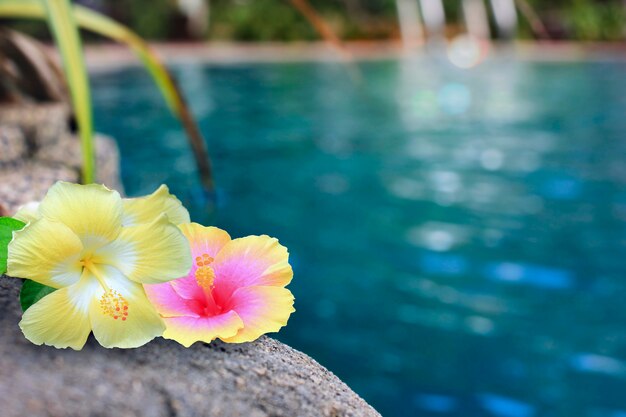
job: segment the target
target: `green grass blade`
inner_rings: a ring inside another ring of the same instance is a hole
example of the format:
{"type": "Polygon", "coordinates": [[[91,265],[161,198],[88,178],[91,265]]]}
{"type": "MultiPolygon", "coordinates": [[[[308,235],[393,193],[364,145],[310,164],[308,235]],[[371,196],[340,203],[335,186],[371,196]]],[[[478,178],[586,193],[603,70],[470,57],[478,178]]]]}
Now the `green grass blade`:
{"type": "MultiPolygon", "coordinates": [[[[159,58],[143,40],[128,28],[103,15],[81,6],[74,6],[74,16],[80,27],[128,45],[139,57],[161,91],[169,107],[180,120],[187,133],[204,187],[208,190],[213,190],[213,185],[209,155],[203,138],[191,112],[173,78],[159,58]]],[[[347,61],[351,61],[349,54],[330,27],[309,4],[306,0],[289,0],[299,10],[323,37],[327,41],[337,49],[347,61]]],[[[38,0],[0,0],[0,16],[22,17],[29,18],[42,18],[44,14],[38,0]]],[[[354,66],[352,73],[355,79],[359,79],[358,72],[354,66]]]]}
{"type": "Polygon", "coordinates": [[[69,0],[44,0],[47,12],[49,25],[61,54],[67,82],[70,90],[73,106],[77,121],[82,145],[83,169],[82,179],[84,183],[92,183],[95,179],[95,154],[93,134],[93,121],[90,91],[80,38],[73,14],[72,7],[69,0]]]}
{"type": "Polygon", "coordinates": [[[191,112],[181,92],[170,73],[157,55],[144,40],[126,27],[103,15],[81,6],[74,6],[76,20],[80,26],[86,29],[128,45],[139,57],[161,91],[172,112],[179,118],[187,134],[196,162],[204,188],[209,192],[214,187],[209,156],[205,141],[191,112]]]}
{"type": "MultiPolygon", "coordinates": [[[[204,139],[180,90],[169,72],[156,53],[151,49],[147,43],[128,28],[103,15],[81,6],[74,6],[74,18],[80,27],[127,45],[133,50],[143,63],[159,88],[170,109],[180,120],[187,134],[197,165],[203,186],[208,192],[214,188],[209,155],[204,139]]],[[[45,11],[39,0],[0,0],[0,16],[17,18],[31,18],[40,19],[45,17],[45,11]]]]}
{"type": "Polygon", "coordinates": [[[74,14],[76,19],[80,26],[88,30],[112,39],[118,42],[127,44],[137,55],[150,73],[161,90],[168,104],[176,114],[180,105],[176,92],[176,88],[172,86],[171,78],[157,54],[153,52],[148,44],[140,37],[123,25],[101,14],[81,6],[74,6],[74,14]]]}
{"type": "Polygon", "coordinates": [[[42,19],[46,17],[46,13],[44,5],[42,4],[40,0],[0,0],[0,16],[15,18],[35,18],[42,19]]]}

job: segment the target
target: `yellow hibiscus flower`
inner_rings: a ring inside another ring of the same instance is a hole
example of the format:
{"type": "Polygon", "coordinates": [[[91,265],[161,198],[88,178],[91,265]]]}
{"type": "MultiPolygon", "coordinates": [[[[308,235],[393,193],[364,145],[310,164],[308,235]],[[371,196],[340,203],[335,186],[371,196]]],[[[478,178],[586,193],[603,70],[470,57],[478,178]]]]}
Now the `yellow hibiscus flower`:
{"type": "Polygon", "coordinates": [[[142,284],[163,283],[186,275],[193,265],[188,242],[175,224],[190,222],[188,212],[164,185],[151,195],[136,199],[122,199],[118,192],[110,190],[101,185],[81,185],[59,182],[50,189],[39,206],[30,205],[15,217],[28,221],[28,226],[15,233],[8,249],[7,275],[29,279],[57,289],[34,304],[24,313],[20,326],[27,339],[34,343],[79,350],[83,347],[91,330],[100,344],[106,347],[132,348],[140,346],[161,335],[165,328],[163,321],[146,297],[142,284]]]}

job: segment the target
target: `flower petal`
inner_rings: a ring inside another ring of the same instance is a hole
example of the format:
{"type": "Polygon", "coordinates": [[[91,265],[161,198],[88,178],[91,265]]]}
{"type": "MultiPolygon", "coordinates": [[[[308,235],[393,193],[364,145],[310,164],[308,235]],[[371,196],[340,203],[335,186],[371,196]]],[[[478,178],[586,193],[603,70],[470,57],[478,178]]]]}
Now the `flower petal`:
{"type": "Polygon", "coordinates": [[[65,348],[69,347],[75,350],[80,350],[84,345],[91,330],[91,325],[89,320],[87,300],[91,298],[98,284],[93,281],[82,280],[78,283],[56,291],[46,296],[27,309],[19,324],[26,338],[36,345],[46,344],[58,348],[65,348]]]}
{"type": "Polygon", "coordinates": [[[208,227],[195,223],[179,224],[180,229],[188,240],[191,247],[191,251],[193,259],[193,265],[187,276],[171,282],[172,286],[177,293],[182,297],[189,300],[198,299],[204,299],[204,291],[198,284],[195,277],[195,274],[198,268],[198,262],[204,262],[203,254],[215,259],[217,254],[231,239],[228,233],[216,227],[208,227]]]}
{"type": "Polygon", "coordinates": [[[96,242],[100,245],[105,242],[112,240],[119,234],[121,228],[122,210],[122,202],[119,193],[97,184],[81,185],[63,182],[56,182],[49,190],[39,207],[40,214],[50,220],[65,224],[85,242],[96,242]]]}
{"type": "Polygon", "coordinates": [[[179,227],[188,240],[191,246],[192,255],[196,258],[205,254],[213,258],[215,258],[217,254],[231,239],[230,235],[225,231],[215,227],[205,226],[195,223],[187,223],[185,224],[180,224],[179,227]]]}
{"type": "Polygon", "coordinates": [[[148,298],[162,317],[178,317],[182,316],[199,317],[198,311],[199,307],[199,302],[194,299],[187,299],[180,296],[171,285],[174,281],[158,284],[148,284],[144,285],[144,289],[148,298]]]}
{"type": "Polygon", "coordinates": [[[228,299],[236,289],[249,286],[274,286],[283,287],[291,281],[293,274],[292,269],[288,262],[289,255],[287,249],[279,243],[277,239],[265,235],[261,236],[251,236],[235,239],[226,244],[218,253],[212,265],[215,273],[215,287],[217,291],[218,298],[224,300],[228,299]]]}
{"type": "Polygon", "coordinates": [[[217,316],[209,317],[181,317],[165,318],[166,329],[163,335],[164,338],[174,340],[186,347],[190,347],[195,342],[200,341],[208,343],[217,338],[227,338],[235,336],[243,326],[243,322],[236,312],[231,311],[217,316]]]}
{"type": "Polygon", "coordinates": [[[205,298],[205,293],[203,288],[199,286],[197,281],[194,275],[196,269],[195,266],[192,269],[192,273],[186,276],[169,282],[169,283],[174,290],[181,298],[189,300],[201,300],[205,298]]]}
{"type": "Polygon", "coordinates": [[[188,241],[177,227],[169,222],[167,215],[163,214],[152,223],[134,226],[124,227],[115,241],[97,251],[98,263],[108,264],[116,267],[128,278],[139,283],[150,284],[164,282],[178,278],[187,274],[191,268],[192,260],[188,241]]]}
{"type": "Polygon", "coordinates": [[[29,224],[21,230],[14,232],[13,239],[8,246],[7,274],[11,276],[31,279],[45,285],[57,288],[68,286],[78,282],[82,269],[79,263],[80,256],[83,246],[79,238],[65,225],[42,218],[29,224]]]}
{"type": "Polygon", "coordinates": [[[142,346],[163,333],[165,326],[162,320],[154,308],[149,302],[141,285],[128,280],[116,268],[100,266],[100,270],[111,290],[116,292],[107,298],[104,290],[100,287],[91,301],[89,307],[89,317],[94,335],[101,345],[108,348],[133,348],[142,346]],[[120,302],[120,315],[115,311],[116,301],[120,302]],[[122,305],[126,305],[129,309],[123,310],[122,305]],[[122,315],[124,311],[128,312],[127,316],[122,315]]]}
{"type": "Polygon", "coordinates": [[[226,308],[236,311],[243,321],[244,327],[240,329],[237,335],[229,338],[222,338],[223,341],[230,343],[238,343],[249,342],[255,340],[260,336],[269,332],[276,332],[282,327],[286,325],[290,315],[295,309],[293,308],[294,298],[291,292],[287,289],[279,287],[265,286],[257,286],[238,289],[233,295],[226,308]]]}
{"type": "Polygon", "coordinates": [[[127,199],[123,199],[123,225],[126,226],[136,225],[142,223],[150,223],[157,219],[161,214],[165,213],[171,222],[177,225],[184,223],[188,223],[190,219],[188,211],[174,195],[170,194],[167,186],[162,185],[153,193],[144,197],[127,199]]]}
{"type": "Polygon", "coordinates": [[[31,222],[40,218],[39,208],[40,202],[30,202],[25,204],[19,208],[13,217],[14,218],[23,222],[27,223],[31,222]]]}

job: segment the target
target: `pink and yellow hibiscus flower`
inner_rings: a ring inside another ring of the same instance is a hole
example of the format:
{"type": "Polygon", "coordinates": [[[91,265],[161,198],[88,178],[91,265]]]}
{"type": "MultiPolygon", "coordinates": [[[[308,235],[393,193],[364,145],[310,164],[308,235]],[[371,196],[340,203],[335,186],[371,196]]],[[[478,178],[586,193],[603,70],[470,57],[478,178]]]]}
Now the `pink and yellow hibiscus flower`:
{"type": "Polygon", "coordinates": [[[269,236],[250,236],[232,240],[228,233],[215,227],[206,227],[193,222],[178,226],[189,241],[194,262],[191,270],[186,277],[160,284],[144,285],[148,297],[165,322],[166,329],[162,337],[175,340],[187,347],[198,341],[209,342],[217,338],[230,343],[239,343],[253,341],[263,334],[277,331],[286,324],[293,309],[294,298],[291,292],[284,287],[291,281],[293,273],[288,261],[287,249],[269,236]]]}

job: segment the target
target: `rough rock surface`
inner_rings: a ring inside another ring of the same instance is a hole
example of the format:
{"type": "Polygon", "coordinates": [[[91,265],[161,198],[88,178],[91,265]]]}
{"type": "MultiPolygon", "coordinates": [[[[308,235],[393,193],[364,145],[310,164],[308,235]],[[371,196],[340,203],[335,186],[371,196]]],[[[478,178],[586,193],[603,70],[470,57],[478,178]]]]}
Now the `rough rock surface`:
{"type": "Polygon", "coordinates": [[[323,416],[328,417],[381,417],[376,412],[336,377],[307,356],[265,336],[253,343],[234,345],[213,342],[209,345],[197,343],[188,350],[174,342],[158,339],[139,349],[127,350],[106,350],[90,340],[82,352],[34,346],[25,340],[18,327],[20,312],[18,297],[20,280],[1,276],[0,281],[0,402],[0,413],[3,417],[32,416],[108,416],[123,417],[128,416],[295,417],[323,416]]]}
{"type": "MultiPolygon", "coordinates": [[[[0,215],[11,215],[20,206],[31,201],[41,200],[50,186],[59,180],[80,182],[81,150],[79,140],[76,135],[70,132],[68,123],[69,111],[64,103],[49,103],[47,104],[12,105],[0,104],[0,215]]],[[[122,191],[119,179],[119,154],[113,139],[98,134],[95,139],[98,181],[112,188],[122,191]]]]}

